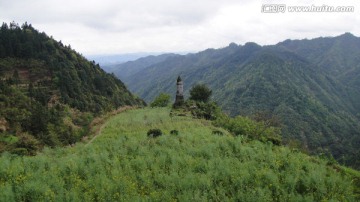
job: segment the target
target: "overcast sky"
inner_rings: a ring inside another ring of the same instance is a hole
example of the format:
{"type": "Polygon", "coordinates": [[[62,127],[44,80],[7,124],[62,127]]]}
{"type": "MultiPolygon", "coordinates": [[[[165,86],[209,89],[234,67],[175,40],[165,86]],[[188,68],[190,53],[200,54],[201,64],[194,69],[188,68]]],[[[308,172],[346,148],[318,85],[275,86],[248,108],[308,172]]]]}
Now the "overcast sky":
{"type": "Polygon", "coordinates": [[[275,44],[288,38],[293,39],[313,38],[323,36],[335,36],[348,32],[360,37],[360,0],[296,0],[186,0],[0,0],[0,20],[7,23],[14,21],[20,24],[26,21],[40,31],[43,31],[66,44],[71,44],[72,48],[85,55],[100,54],[116,54],[142,52],[194,52],[209,48],[218,48],[227,46],[231,42],[242,44],[251,41],[262,45],[275,44]],[[315,12],[307,13],[303,12],[293,13],[286,11],[282,13],[261,13],[263,4],[284,4],[288,6],[354,6],[354,12],[315,12]]]}

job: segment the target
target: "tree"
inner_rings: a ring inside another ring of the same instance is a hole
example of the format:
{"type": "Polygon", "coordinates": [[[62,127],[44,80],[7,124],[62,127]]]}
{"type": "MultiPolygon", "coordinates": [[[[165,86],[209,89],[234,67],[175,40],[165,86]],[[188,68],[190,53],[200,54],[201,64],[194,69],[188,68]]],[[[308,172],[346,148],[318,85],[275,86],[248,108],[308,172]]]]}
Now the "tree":
{"type": "Polygon", "coordinates": [[[0,40],[0,58],[4,58],[6,55],[6,51],[4,47],[1,42],[0,40]]]}
{"type": "Polygon", "coordinates": [[[190,90],[190,99],[196,101],[204,102],[208,102],[210,99],[211,93],[212,95],[212,90],[211,90],[204,84],[198,84],[194,86],[190,90]]]}
{"type": "Polygon", "coordinates": [[[19,24],[14,21],[13,20],[10,24],[10,30],[20,29],[19,25],[17,25],[19,24]]]}
{"type": "Polygon", "coordinates": [[[160,95],[154,99],[154,101],[149,105],[152,107],[165,107],[169,105],[170,101],[170,95],[165,93],[160,93],[160,95]]]}
{"type": "Polygon", "coordinates": [[[16,68],[13,73],[12,79],[13,79],[14,84],[18,85],[20,83],[20,79],[18,70],[16,68]]]}

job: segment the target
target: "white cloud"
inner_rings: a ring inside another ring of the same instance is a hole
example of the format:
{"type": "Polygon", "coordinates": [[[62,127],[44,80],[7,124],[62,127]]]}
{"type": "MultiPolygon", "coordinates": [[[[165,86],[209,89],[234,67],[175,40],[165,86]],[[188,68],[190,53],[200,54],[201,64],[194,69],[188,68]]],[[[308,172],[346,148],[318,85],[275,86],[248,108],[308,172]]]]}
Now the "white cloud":
{"type": "Polygon", "coordinates": [[[322,36],[334,36],[347,32],[351,32],[356,35],[360,36],[360,28],[356,25],[360,24],[360,4],[358,0],[331,1],[319,0],[288,1],[282,0],[243,1],[235,0],[151,0],[80,0],[76,1],[64,0],[0,0],[0,20],[7,22],[14,20],[19,23],[28,22],[41,31],[43,31],[66,44],[69,44],[78,51],[84,54],[125,53],[134,52],[163,52],[196,51],[212,47],[216,48],[225,46],[232,41],[241,44],[251,41],[261,44],[274,44],[288,38],[294,39],[311,38],[322,36]],[[295,6],[309,5],[354,6],[356,12],[348,13],[261,13],[261,5],[274,3],[295,6]]]}

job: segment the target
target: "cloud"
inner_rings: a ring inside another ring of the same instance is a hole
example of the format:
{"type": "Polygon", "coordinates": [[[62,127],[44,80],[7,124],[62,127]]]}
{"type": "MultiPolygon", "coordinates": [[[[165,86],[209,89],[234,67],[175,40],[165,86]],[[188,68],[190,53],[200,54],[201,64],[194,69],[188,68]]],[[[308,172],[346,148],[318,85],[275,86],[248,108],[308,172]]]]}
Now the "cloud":
{"type": "Polygon", "coordinates": [[[242,44],[251,41],[261,44],[273,44],[288,38],[297,39],[339,35],[345,32],[351,32],[359,36],[360,31],[357,25],[360,21],[360,4],[358,0],[331,1],[319,0],[315,1],[307,0],[302,1],[288,0],[265,0],[259,1],[219,0],[131,0],[81,0],[75,1],[61,0],[0,0],[0,20],[7,22],[14,20],[19,23],[28,22],[41,31],[43,31],[66,44],[69,44],[78,51],[85,54],[95,54],[141,52],[163,52],[196,51],[212,47],[216,48],[225,46],[231,42],[242,44]],[[262,4],[284,4],[288,6],[315,5],[354,6],[356,12],[348,13],[261,13],[262,4]]]}

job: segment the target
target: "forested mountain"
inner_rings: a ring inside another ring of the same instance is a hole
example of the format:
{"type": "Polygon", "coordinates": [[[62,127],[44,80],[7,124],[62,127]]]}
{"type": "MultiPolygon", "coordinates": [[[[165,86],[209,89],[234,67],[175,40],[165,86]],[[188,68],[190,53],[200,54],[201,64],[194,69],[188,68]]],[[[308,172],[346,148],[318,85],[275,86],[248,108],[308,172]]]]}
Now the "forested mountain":
{"type": "Polygon", "coordinates": [[[317,65],[323,70],[327,72],[336,77],[342,78],[341,77],[349,72],[359,68],[360,62],[360,38],[355,36],[350,33],[346,33],[337,37],[323,37],[310,40],[288,40],[279,43],[275,46],[280,47],[293,52],[305,58],[313,63],[317,65]]]}
{"type": "Polygon", "coordinates": [[[66,46],[43,33],[36,30],[30,25],[26,23],[20,27],[15,23],[3,23],[0,30],[0,151],[9,151],[24,154],[33,154],[44,145],[54,146],[72,144],[86,134],[87,128],[93,117],[124,105],[144,105],[143,101],[133,96],[126,88],[124,84],[113,75],[105,73],[97,64],[88,61],[81,55],[73,50],[70,46],[66,46]]]}
{"type": "MultiPolygon", "coordinates": [[[[293,52],[305,58],[314,64],[318,65],[321,70],[328,73],[357,92],[353,95],[360,93],[360,38],[355,36],[350,33],[345,33],[345,34],[332,38],[318,38],[311,40],[287,40],[276,45],[277,46],[293,52]]],[[[353,101],[357,107],[357,112],[360,112],[360,97],[353,96],[353,101]]],[[[360,117],[360,113],[356,116],[360,117]]]]}
{"type": "MultiPolygon", "coordinates": [[[[335,158],[341,162],[358,167],[360,163],[359,144],[360,146],[359,101],[360,95],[356,84],[357,80],[353,72],[359,72],[358,54],[353,54],[351,48],[355,52],[360,50],[360,45],[356,42],[360,39],[349,34],[345,34],[339,37],[294,41],[288,40],[273,46],[260,46],[254,43],[248,43],[242,46],[233,43],[223,49],[210,49],[194,54],[170,57],[163,61],[140,68],[123,79],[130,89],[148,102],[161,92],[166,92],[174,95],[176,76],[181,75],[184,81],[186,93],[195,83],[206,83],[213,91],[213,99],[219,103],[223,110],[232,115],[241,115],[254,116],[258,114],[275,117],[282,123],[283,132],[286,141],[291,142],[296,139],[312,152],[321,153],[330,151],[335,158]],[[355,80],[344,79],[347,75],[355,80]]],[[[137,69],[137,61],[133,61],[131,68],[137,69]]]]}

